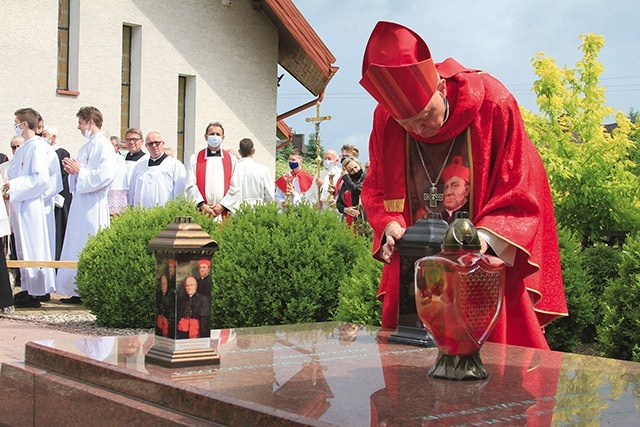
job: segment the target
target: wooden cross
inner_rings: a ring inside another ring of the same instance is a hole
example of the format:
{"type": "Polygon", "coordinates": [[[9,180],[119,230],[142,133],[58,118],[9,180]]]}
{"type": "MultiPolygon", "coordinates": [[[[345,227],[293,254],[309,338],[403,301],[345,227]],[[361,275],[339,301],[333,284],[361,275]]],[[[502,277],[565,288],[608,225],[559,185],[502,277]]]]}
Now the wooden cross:
{"type": "Polygon", "coordinates": [[[423,193],[423,199],[425,202],[428,201],[430,202],[430,207],[437,207],[438,200],[439,201],[443,201],[443,198],[444,194],[442,193],[437,193],[437,189],[434,185],[430,189],[430,193],[423,193]]]}

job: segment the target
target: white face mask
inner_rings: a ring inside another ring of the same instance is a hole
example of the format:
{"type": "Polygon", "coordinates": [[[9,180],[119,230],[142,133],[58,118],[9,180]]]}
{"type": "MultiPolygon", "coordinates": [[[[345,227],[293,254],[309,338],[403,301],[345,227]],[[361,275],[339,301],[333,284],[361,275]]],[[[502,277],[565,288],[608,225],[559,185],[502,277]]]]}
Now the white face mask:
{"type": "Polygon", "coordinates": [[[221,136],[215,135],[209,135],[207,138],[207,142],[210,148],[214,149],[218,149],[221,145],[222,144],[222,140],[221,136]]]}
{"type": "Polygon", "coordinates": [[[324,165],[326,169],[331,169],[333,167],[334,163],[333,161],[329,160],[324,160],[324,165]]]}
{"type": "Polygon", "coordinates": [[[24,130],[19,127],[21,125],[19,124],[14,124],[14,128],[15,132],[18,136],[22,136],[24,130]]]}

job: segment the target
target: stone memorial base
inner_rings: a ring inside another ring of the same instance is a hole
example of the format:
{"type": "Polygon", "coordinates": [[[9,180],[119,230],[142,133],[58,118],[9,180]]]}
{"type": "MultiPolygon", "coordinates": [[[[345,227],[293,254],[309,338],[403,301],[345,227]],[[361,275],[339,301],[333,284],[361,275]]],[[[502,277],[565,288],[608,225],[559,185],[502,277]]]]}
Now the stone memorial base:
{"type": "Polygon", "coordinates": [[[430,379],[428,373],[437,356],[437,350],[386,342],[391,332],[339,323],[314,324],[212,331],[212,346],[220,356],[220,365],[173,369],[145,362],[145,355],[153,345],[154,335],[107,337],[72,336],[68,339],[43,342],[31,342],[26,345],[24,362],[3,363],[0,372],[0,425],[21,426],[114,425],[157,426],[358,426],[385,425],[389,426],[500,425],[634,425],[638,419],[640,387],[640,364],[615,360],[486,343],[480,354],[489,374],[488,380],[461,382],[430,379]]]}
{"type": "Polygon", "coordinates": [[[210,338],[202,338],[178,340],[155,336],[155,341],[154,346],[149,349],[145,356],[146,363],[159,365],[168,368],[176,368],[200,366],[214,365],[220,363],[220,359],[217,353],[211,347],[210,338]]]}

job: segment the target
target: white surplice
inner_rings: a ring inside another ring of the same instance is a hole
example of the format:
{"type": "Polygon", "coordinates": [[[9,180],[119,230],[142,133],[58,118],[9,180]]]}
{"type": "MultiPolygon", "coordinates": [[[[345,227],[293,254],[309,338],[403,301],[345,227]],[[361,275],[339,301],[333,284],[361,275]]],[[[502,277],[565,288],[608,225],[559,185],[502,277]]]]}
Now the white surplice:
{"type": "MultiPolygon", "coordinates": [[[[321,179],[323,180],[323,184],[320,189],[320,199],[322,202],[322,209],[331,208],[328,203],[329,195],[329,186],[331,182],[334,187],[342,173],[342,169],[339,162],[337,162],[331,166],[331,168],[321,171],[321,179]]],[[[334,202],[338,195],[336,191],[333,195],[334,202]]],[[[333,208],[335,209],[335,205],[333,208]]]]}
{"type": "Polygon", "coordinates": [[[143,154],[139,159],[135,160],[126,160],[126,156],[124,157],[125,159],[125,163],[127,174],[127,189],[128,187],[129,182],[130,183],[133,171],[134,168],[140,163],[145,163],[148,161],[149,157],[148,153],[143,153],[143,154]]]}
{"type": "MultiPolygon", "coordinates": [[[[237,205],[240,189],[236,181],[235,171],[237,163],[237,158],[225,150],[221,149],[222,156],[217,156],[207,157],[206,163],[205,188],[207,203],[211,206],[219,203],[233,213],[237,205]],[[231,171],[230,185],[227,192],[224,191],[224,180],[223,157],[230,156],[232,170],[231,171]]],[[[187,198],[198,204],[204,200],[198,188],[196,181],[196,155],[203,155],[201,150],[191,155],[187,167],[187,182],[185,191],[187,198]]],[[[221,216],[217,216],[215,220],[221,220],[221,216]]]]}
{"type": "Polygon", "coordinates": [[[129,204],[133,206],[140,206],[150,208],[154,207],[158,205],[163,206],[169,201],[183,195],[185,190],[186,182],[186,171],[184,165],[174,157],[166,156],[159,165],[153,166],[149,166],[149,160],[146,162],[139,162],[133,170],[132,176],[129,185],[129,204]]]}
{"type": "Polygon", "coordinates": [[[238,199],[238,205],[245,202],[254,205],[261,202],[269,202],[274,200],[274,184],[267,167],[258,163],[251,157],[246,157],[238,160],[236,170],[237,181],[241,190],[238,199]]]}
{"type": "Polygon", "coordinates": [[[55,202],[58,195],[63,189],[62,173],[60,167],[60,160],[55,150],[51,145],[47,143],[46,148],[42,148],[47,154],[49,165],[50,176],[55,177],[49,181],[49,186],[43,195],[45,206],[45,210],[50,238],[51,250],[53,259],[55,259],[56,251],[56,231],[55,208],[55,202]]]}
{"type": "MultiPolygon", "coordinates": [[[[47,213],[47,205],[51,202],[51,214],[53,215],[52,196],[57,178],[55,174],[55,169],[51,168],[50,155],[51,148],[48,143],[39,137],[35,136],[23,143],[15,153],[8,170],[11,219],[16,242],[17,259],[27,260],[50,261],[54,259],[55,241],[55,228],[52,234],[49,230],[50,224],[55,224],[55,220],[50,222],[47,213]]],[[[51,268],[23,268],[21,272],[21,288],[33,296],[39,296],[56,291],[55,282],[55,271],[51,268]]],[[[57,163],[57,155],[53,154],[57,163]]]]}
{"type": "Polygon", "coordinates": [[[120,214],[122,210],[128,206],[128,188],[129,176],[127,170],[126,162],[124,157],[115,152],[113,154],[115,158],[117,166],[116,165],[117,171],[116,176],[110,185],[108,196],[110,215],[120,214]]]}
{"type": "MultiPolygon", "coordinates": [[[[68,223],[61,255],[61,260],[77,260],[90,235],[95,235],[100,228],[108,227],[110,223],[108,196],[108,190],[117,173],[117,162],[113,152],[113,147],[108,139],[104,135],[102,131],[91,137],[79,150],[77,160],[81,166],[80,172],[76,174],[69,174],[69,186],[73,196],[68,219],[68,223]]],[[[77,296],[75,281],[76,269],[59,269],[57,276],[57,293],[64,295],[72,295],[77,296]]]]}

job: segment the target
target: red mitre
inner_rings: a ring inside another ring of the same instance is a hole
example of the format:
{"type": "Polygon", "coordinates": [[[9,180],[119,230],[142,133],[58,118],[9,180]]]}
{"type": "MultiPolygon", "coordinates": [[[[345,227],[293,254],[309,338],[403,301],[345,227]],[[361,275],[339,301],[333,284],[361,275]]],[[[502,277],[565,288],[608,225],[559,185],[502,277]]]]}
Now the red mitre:
{"type": "Polygon", "coordinates": [[[436,90],[439,79],[431,54],[427,45],[415,32],[401,25],[395,23],[379,21],[373,30],[366,47],[363,62],[361,85],[397,120],[404,120],[412,118],[423,110],[436,90]]]}
{"type": "Polygon", "coordinates": [[[460,177],[468,183],[470,182],[470,169],[462,164],[462,156],[455,156],[450,164],[444,169],[442,177],[444,183],[447,183],[449,179],[455,176],[460,177]]]}

